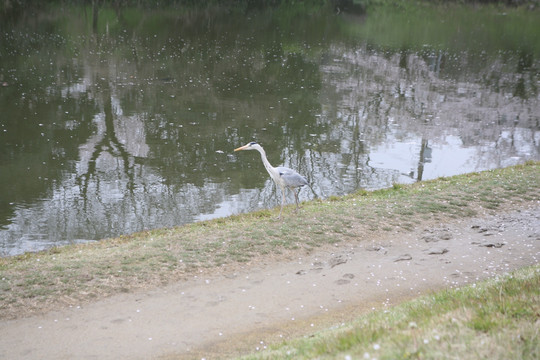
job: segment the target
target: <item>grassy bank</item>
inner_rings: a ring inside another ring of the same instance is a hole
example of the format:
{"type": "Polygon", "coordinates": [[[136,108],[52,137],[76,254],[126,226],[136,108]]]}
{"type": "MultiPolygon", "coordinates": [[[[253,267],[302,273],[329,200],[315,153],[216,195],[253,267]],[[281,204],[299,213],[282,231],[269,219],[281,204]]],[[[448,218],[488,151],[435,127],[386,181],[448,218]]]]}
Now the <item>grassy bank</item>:
{"type": "Polygon", "coordinates": [[[378,233],[411,231],[423,223],[431,221],[443,222],[484,213],[522,207],[540,200],[540,163],[531,162],[526,164],[507,168],[440,179],[371,192],[361,191],[348,196],[305,203],[299,214],[292,214],[292,207],[286,208],[284,221],[276,221],[277,209],[262,211],[192,224],[175,228],[154,230],[88,244],[69,246],[38,253],[29,253],[19,256],[0,259],[0,318],[14,318],[49,309],[64,304],[75,304],[118,293],[157,287],[186,277],[195,273],[229,271],[241,263],[279,260],[310,252],[319,247],[345,242],[359,242],[369,240],[378,233]]]}
{"type": "Polygon", "coordinates": [[[312,337],[289,342],[262,353],[248,356],[243,359],[454,359],[540,359],[540,265],[520,270],[508,276],[488,280],[478,284],[457,290],[446,290],[401,304],[386,311],[375,311],[359,318],[353,323],[345,325],[338,329],[321,332],[312,337]]]}

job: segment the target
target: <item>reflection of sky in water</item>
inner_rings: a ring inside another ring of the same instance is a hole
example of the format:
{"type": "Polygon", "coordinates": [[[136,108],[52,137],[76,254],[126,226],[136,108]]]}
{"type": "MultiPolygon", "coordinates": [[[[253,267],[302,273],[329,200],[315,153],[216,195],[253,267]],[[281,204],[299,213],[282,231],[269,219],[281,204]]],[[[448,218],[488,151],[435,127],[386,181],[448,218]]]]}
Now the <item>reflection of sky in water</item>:
{"type": "MultiPolygon", "coordinates": [[[[210,213],[205,213],[197,215],[194,219],[196,221],[201,221],[224,217],[228,216],[232,214],[239,214],[242,210],[240,206],[243,196],[233,195],[228,199],[216,205],[216,210],[210,213]]],[[[258,190],[243,190],[243,192],[250,192],[252,195],[247,197],[257,196],[258,190]]]]}
{"type": "MultiPolygon", "coordinates": [[[[429,155],[423,163],[423,180],[433,179],[444,176],[448,176],[491,169],[499,167],[504,167],[519,164],[523,159],[534,158],[535,151],[530,143],[524,140],[533,136],[530,129],[516,129],[511,140],[509,132],[502,132],[500,142],[474,146],[465,146],[459,136],[449,135],[436,142],[427,142],[429,155]],[[503,142],[511,142],[515,148],[514,154],[509,157],[507,152],[500,158],[496,149],[503,142]]],[[[375,168],[382,168],[397,171],[400,175],[398,182],[409,183],[416,181],[420,161],[419,156],[422,139],[418,138],[414,140],[408,139],[404,142],[389,138],[388,142],[372,149],[369,154],[370,160],[369,165],[375,168]]],[[[540,135],[540,131],[535,131],[534,135],[537,139],[540,135]]]]}
{"type": "MultiPolygon", "coordinates": [[[[478,166],[476,157],[477,149],[473,148],[465,148],[459,138],[454,136],[447,136],[441,144],[428,144],[431,156],[424,163],[423,180],[433,179],[439,177],[475,171],[478,166]]],[[[391,142],[383,144],[370,152],[370,165],[375,168],[381,168],[395,170],[400,173],[399,182],[408,183],[415,182],[420,161],[419,157],[421,142],[420,137],[417,141],[397,142],[391,142]]]]}

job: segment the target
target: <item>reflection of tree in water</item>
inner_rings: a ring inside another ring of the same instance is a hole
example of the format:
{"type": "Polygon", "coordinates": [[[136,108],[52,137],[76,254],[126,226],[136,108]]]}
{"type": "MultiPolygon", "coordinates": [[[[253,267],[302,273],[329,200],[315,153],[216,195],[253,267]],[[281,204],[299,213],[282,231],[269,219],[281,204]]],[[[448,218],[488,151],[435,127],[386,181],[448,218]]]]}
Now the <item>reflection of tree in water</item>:
{"type": "Polygon", "coordinates": [[[416,180],[421,182],[423,178],[424,168],[425,163],[431,161],[431,150],[428,144],[428,140],[426,138],[422,138],[421,143],[420,152],[418,162],[417,176],[416,180]]]}
{"type": "MultiPolygon", "coordinates": [[[[447,59],[447,54],[440,51],[427,51],[423,53],[408,52],[404,50],[382,55],[367,48],[352,51],[346,47],[335,46],[332,50],[335,58],[341,61],[323,64],[324,98],[331,100],[324,110],[322,121],[332,122],[336,125],[329,128],[327,138],[329,142],[349,144],[335,161],[346,167],[341,173],[357,173],[349,180],[376,178],[381,169],[369,163],[373,158],[373,152],[378,150],[382,153],[390,148],[389,143],[402,143],[401,148],[416,154],[416,163],[405,164],[400,175],[417,181],[433,175],[433,168],[443,168],[443,164],[436,163],[430,169],[424,165],[431,162],[433,146],[438,149],[437,156],[441,156],[441,147],[451,142],[455,148],[466,149],[476,152],[476,156],[468,157],[465,169],[474,170],[511,165],[511,157],[521,157],[538,153],[537,136],[538,102],[534,100],[535,89],[529,84],[534,84],[536,76],[530,69],[535,63],[531,56],[522,52],[517,58],[507,59],[497,56],[487,58],[490,64],[479,69],[471,69],[470,63],[476,59],[473,54],[464,54],[458,59],[447,59]],[[357,143],[363,144],[363,154],[351,154],[348,150],[358,149],[357,143]],[[500,69],[514,68],[517,63],[517,71],[504,72],[500,69]],[[520,76],[527,80],[520,86],[520,76]],[[361,158],[366,159],[365,166],[361,166],[361,158]],[[516,90],[524,90],[521,95],[515,94],[516,90]],[[530,105],[522,106],[526,100],[530,105]]],[[[403,156],[394,147],[394,160],[403,156]]],[[[330,148],[325,157],[332,156],[330,148]]]]}
{"type": "Polygon", "coordinates": [[[523,50],[519,54],[519,58],[517,62],[517,68],[516,75],[519,74],[519,78],[517,80],[514,88],[513,95],[525,99],[538,95],[538,90],[536,84],[536,80],[534,74],[531,70],[534,66],[534,57],[531,51],[523,50]]]}
{"type": "Polygon", "coordinates": [[[104,119],[105,129],[103,134],[101,140],[94,144],[94,149],[88,161],[88,166],[87,171],[78,177],[79,182],[82,183],[82,195],[86,203],[88,199],[88,185],[91,178],[95,178],[97,183],[99,183],[99,176],[96,176],[97,159],[105,152],[106,152],[113,156],[121,159],[123,166],[123,170],[128,180],[126,187],[132,195],[134,190],[134,178],[133,169],[130,165],[130,156],[123,144],[119,141],[115,131],[112,107],[112,102],[109,95],[104,104],[104,119]]]}

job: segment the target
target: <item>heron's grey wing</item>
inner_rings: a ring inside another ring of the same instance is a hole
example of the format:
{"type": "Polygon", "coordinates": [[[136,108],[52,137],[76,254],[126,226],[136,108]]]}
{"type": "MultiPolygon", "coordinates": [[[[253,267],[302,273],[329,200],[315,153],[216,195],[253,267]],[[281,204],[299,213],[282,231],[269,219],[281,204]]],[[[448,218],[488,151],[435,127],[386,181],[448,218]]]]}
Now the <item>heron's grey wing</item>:
{"type": "Polygon", "coordinates": [[[275,168],[277,169],[279,173],[281,178],[283,179],[285,186],[294,188],[297,187],[302,187],[300,186],[308,185],[307,179],[299,174],[295,171],[289,168],[285,167],[279,167],[275,168]]]}

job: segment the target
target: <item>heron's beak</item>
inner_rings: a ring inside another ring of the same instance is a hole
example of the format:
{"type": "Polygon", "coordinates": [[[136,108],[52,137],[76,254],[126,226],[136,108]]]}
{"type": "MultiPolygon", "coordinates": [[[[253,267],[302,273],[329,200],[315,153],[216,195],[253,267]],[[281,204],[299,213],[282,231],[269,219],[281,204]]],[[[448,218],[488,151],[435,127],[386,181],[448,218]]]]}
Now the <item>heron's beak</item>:
{"type": "Polygon", "coordinates": [[[249,145],[245,145],[240,147],[239,147],[233,150],[236,152],[237,151],[245,150],[248,146],[249,145]]]}

